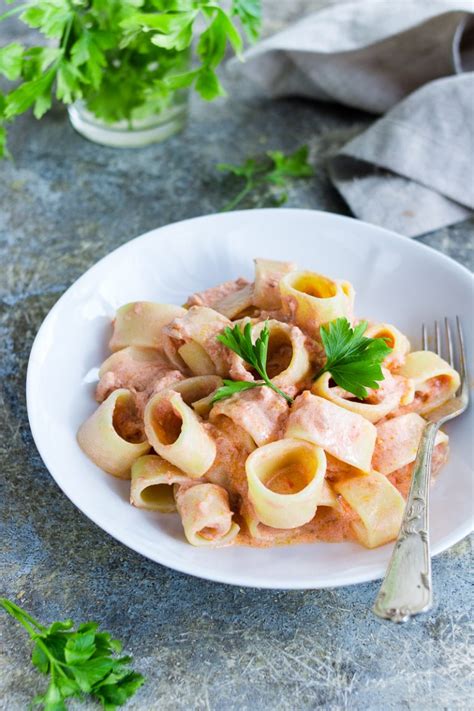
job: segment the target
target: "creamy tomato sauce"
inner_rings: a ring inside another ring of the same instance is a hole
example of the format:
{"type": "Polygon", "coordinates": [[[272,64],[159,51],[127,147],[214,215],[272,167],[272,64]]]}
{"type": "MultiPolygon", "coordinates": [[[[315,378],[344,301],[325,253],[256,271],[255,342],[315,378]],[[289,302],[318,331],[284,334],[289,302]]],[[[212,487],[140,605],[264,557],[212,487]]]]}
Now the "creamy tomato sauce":
{"type": "MultiPolygon", "coordinates": [[[[431,377],[420,375],[408,377],[399,374],[409,343],[403,334],[387,324],[380,324],[379,333],[398,339],[398,355],[384,359],[379,387],[369,390],[363,401],[344,388],[354,389],[354,383],[332,370],[344,389],[332,380],[322,382],[318,374],[326,360],[319,327],[340,318],[353,325],[353,289],[349,284],[308,272],[290,275],[297,268],[291,263],[258,260],[255,283],[239,278],[193,294],[182,308],[169,311],[170,305],[147,303],[147,310],[154,310],[146,343],[157,343],[156,348],[138,346],[144,341],[132,336],[148,331],[148,312],[140,301],[129,306],[127,332],[133,335],[118,342],[126,347],[115,351],[102,366],[95,397],[110,419],[97,430],[87,428],[81,445],[94,462],[101,445],[100,436],[112,427],[127,443],[153,445],[151,461],[179,472],[168,499],[176,503],[187,539],[196,545],[203,541],[264,547],[287,544],[356,540],[367,546],[380,545],[396,537],[414,470],[413,460],[424,425],[421,415],[450,396],[450,375],[431,377]],[[252,364],[263,352],[249,356],[265,324],[270,335],[265,356],[266,372],[274,388],[260,386],[262,376],[252,364]],[[240,327],[242,341],[246,324],[250,324],[252,342],[236,353],[219,338],[227,328],[240,327]],[[236,392],[213,401],[213,393],[225,380],[240,381],[240,388],[226,381],[226,386],[236,392]],[[118,399],[112,415],[106,401],[116,389],[125,389],[130,394],[118,399]],[[378,534],[388,531],[385,539],[363,537],[361,519],[378,534]],[[183,402],[178,415],[168,400],[175,387],[183,402]],[[201,448],[210,453],[200,471],[192,457],[201,448]],[[348,402],[374,406],[360,408],[348,402]]],[[[431,471],[434,478],[448,458],[448,439],[444,433],[434,451],[431,471]]],[[[137,450],[121,444],[121,451],[132,449],[131,462],[108,467],[104,456],[99,465],[112,474],[127,477],[137,450]]],[[[163,479],[142,493],[144,503],[163,500],[163,479]]]]}
{"type": "Polygon", "coordinates": [[[224,299],[230,295],[239,291],[249,284],[248,280],[239,277],[238,279],[225,282],[221,284],[201,292],[196,292],[188,298],[185,304],[186,307],[197,306],[204,306],[214,308],[224,299]]]}
{"type": "MultiPolygon", "coordinates": [[[[242,517],[238,517],[241,528],[236,540],[236,544],[260,547],[267,547],[275,545],[323,542],[330,543],[336,543],[344,541],[356,540],[351,528],[351,524],[359,519],[357,515],[348,505],[340,495],[338,496],[339,510],[324,506],[319,506],[315,516],[310,522],[301,527],[291,530],[273,529],[269,527],[260,525],[259,530],[262,538],[258,539],[251,537],[242,517]]],[[[397,488],[406,500],[411,483],[415,462],[399,469],[388,476],[389,481],[397,488]]],[[[432,478],[433,481],[448,459],[449,447],[445,444],[439,444],[434,450],[432,463],[432,478]]],[[[349,465],[337,466],[337,461],[331,457],[329,479],[347,475],[351,473],[349,465]]],[[[280,493],[295,493],[283,478],[277,484],[280,493]]]]}

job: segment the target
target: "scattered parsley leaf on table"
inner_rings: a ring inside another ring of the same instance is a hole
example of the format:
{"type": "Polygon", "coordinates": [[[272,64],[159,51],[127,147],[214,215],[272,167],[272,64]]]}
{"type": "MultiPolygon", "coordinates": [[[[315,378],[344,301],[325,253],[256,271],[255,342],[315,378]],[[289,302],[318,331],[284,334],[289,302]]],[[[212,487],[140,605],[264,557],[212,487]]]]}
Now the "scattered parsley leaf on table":
{"type": "Polygon", "coordinates": [[[142,675],[133,671],[128,665],[133,661],[129,656],[119,657],[113,656],[121,651],[122,645],[107,632],[100,632],[98,623],[92,622],[81,624],[74,630],[73,620],[54,622],[49,627],[43,626],[24,610],[8,599],[0,598],[0,605],[26,629],[34,644],[31,660],[40,672],[51,677],[45,694],[36,696],[33,700],[33,705],[42,705],[45,711],[66,711],[65,700],[72,697],[81,698],[87,693],[100,702],[107,711],[111,711],[126,702],[145,681],[142,675]]]}
{"type": "Polygon", "coordinates": [[[392,350],[383,338],[368,338],[363,335],[368,325],[366,321],[361,322],[353,329],[346,318],[340,318],[320,327],[320,333],[327,359],[326,363],[316,376],[316,379],[328,371],[336,384],[361,399],[367,398],[368,393],[366,388],[378,389],[380,381],[384,380],[381,364],[385,358],[392,350]]]}
{"type": "Polygon", "coordinates": [[[269,330],[266,323],[255,343],[252,342],[251,323],[246,323],[243,332],[238,324],[232,328],[226,327],[223,332],[217,336],[217,340],[241,357],[245,362],[253,367],[261,377],[263,382],[256,382],[224,380],[224,385],[216,391],[212,401],[214,403],[222,399],[229,397],[233,394],[258,387],[267,386],[291,404],[294,400],[272,383],[267,373],[266,366],[269,338],[269,330]]]}
{"type": "MultiPolygon", "coordinates": [[[[286,188],[292,179],[312,177],[314,173],[314,169],[308,162],[309,151],[308,146],[303,146],[287,156],[280,151],[268,151],[262,159],[250,158],[240,165],[221,163],[216,166],[219,171],[229,173],[244,180],[244,185],[237,195],[225,205],[222,211],[228,211],[233,209],[251,192],[258,188],[266,187],[267,189],[275,186],[279,188],[286,188]]],[[[286,191],[281,191],[273,196],[273,204],[282,205],[287,199],[286,191]]]]}

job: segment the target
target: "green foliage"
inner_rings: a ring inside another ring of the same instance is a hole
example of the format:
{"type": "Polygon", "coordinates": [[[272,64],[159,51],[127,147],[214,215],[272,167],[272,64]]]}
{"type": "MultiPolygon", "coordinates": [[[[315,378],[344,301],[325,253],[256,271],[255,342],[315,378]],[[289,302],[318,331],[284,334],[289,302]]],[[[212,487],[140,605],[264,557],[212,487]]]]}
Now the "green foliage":
{"type": "Polygon", "coordinates": [[[8,79],[13,81],[19,78],[21,74],[22,61],[23,55],[23,46],[16,42],[8,45],[0,49],[0,73],[4,75],[8,79]]]}
{"type": "Polygon", "coordinates": [[[111,711],[126,702],[144,682],[143,676],[130,669],[131,658],[113,656],[121,651],[121,643],[106,632],[98,632],[99,626],[96,622],[83,623],[74,630],[74,623],[70,620],[55,622],[48,627],[43,626],[24,610],[9,600],[1,597],[0,605],[26,629],[31,639],[35,642],[30,660],[42,674],[50,676],[49,684],[44,694],[36,696],[33,700],[33,705],[41,705],[45,711],[62,711],[67,708],[65,702],[68,698],[75,697],[82,698],[87,694],[99,701],[106,711],[111,711]]]}
{"type": "Polygon", "coordinates": [[[369,338],[364,336],[368,324],[364,321],[359,323],[353,330],[347,318],[339,318],[326,325],[321,326],[320,333],[327,359],[325,364],[316,377],[328,371],[337,385],[361,399],[366,398],[368,394],[366,388],[378,389],[380,381],[385,379],[380,365],[391,350],[384,338],[369,338]]]}
{"type": "Polygon", "coordinates": [[[233,0],[232,9],[232,14],[238,16],[250,41],[253,42],[257,40],[259,36],[261,28],[261,4],[260,0],[233,0]]]}
{"type": "Polygon", "coordinates": [[[223,10],[218,0],[79,0],[30,0],[2,14],[0,20],[17,13],[25,24],[38,30],[48,41],[45,46],[24,47],[16,41],[0,49],[0,74],[10,81],[21,81],[20,85],[11,90],[0,104],[0,156],[6,154],[5,123],[32,107],[38,119],[50,108],[52,96],[67,104],[81,99],[87,109],[106,122],[127,121],[161,111],[171,104],[176,91],[193,86],[203,99],[210,101],[225,94],[216,72],[229,46],[240,56],[243,46],[241,34],[233,20],[237,17],[246,36],[253,41],[258,37],[261,19],[261,0],[234,0],[229,14],[223,10]],[[194,38],[199,37],[196,47],[197,66],[189,70],[194,38]]]}
{"type": "Polygon", "coordinates": [[[223,211],[231,210],[241,203],[248,194],[254,191],[258,193],[264,192],[264,198],[270,197],[273,205],[280,205],[287,201],[287,190],[280,190],[275,194],[274,187],[287,188],[292,179],[310,177],[314,175],[314,169],[308,162],[309,150],[307,146],[303,146],[287,156],[279,151],[268,151],[262,159],[250,158],[240,165],[235,165],[224,163],[218,164],[218,170],[229,173],[245,181],[242,188],[234,198],[224,206],[223,211]]]}
{"type": "Polygon", "coordinates": [[[255,343],[252,342],[251,323],[246,323],[243,332],[238,324],[234,328],[226,327],[223,332],[217,336],[217,340],[241,357],[245,362],[253,367],[260,376],[263,382],[255,382],[224,380],[224,385],[215,392],[212,402],[216,402],[239,392],[257,387],[267,386],[283,397],[289,403],[293,402],[292,398],[274,385],[268,376],[266,368],[269,338],[269,330],[266,323],[255,343]]]}

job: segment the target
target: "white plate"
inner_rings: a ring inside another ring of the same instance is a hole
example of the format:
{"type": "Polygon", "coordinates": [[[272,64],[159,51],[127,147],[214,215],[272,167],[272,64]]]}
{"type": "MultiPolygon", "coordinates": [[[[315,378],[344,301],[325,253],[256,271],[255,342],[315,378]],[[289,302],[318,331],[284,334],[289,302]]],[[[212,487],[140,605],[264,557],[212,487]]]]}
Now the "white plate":
{"type": "MultiPolygon", "coordinates": [[[[181,304],[190,293],[239,276],[252,277],[254,256],[297,261],[300,266],[352,281],[356,289],[356,314],[395,323],[417,343],[420,321],[461,314],[465,326],[469,351],[472,355],[471,305],[473,281],[469,272],[454,261],[416,242],[353,219],[316,211],[280,209],[245,211],[201,217],[156,229],[120,247],[91,268],[59,299],[43,323],[32,348],[27,379],[27,399],[29,419],[36,445],[49,471],[69,499],[96,524],[130,548],[170,568],[212,580],[244,586],[296,589],[329,587],[356,583],[382,577],[391,551],[391,545],[370,551],[351,543],[298,545],[268,549],[233,547],[218,550],[198,549],[185,542],[177,516],[144,512],[128,505],[129,484],[102,472],[86,458],[76,443],[77,428],[96,407],[93,396],[97,367],[106,356],[111,320],[117,307],[133,300],[151,300],[181,304]]],[[[431,521],[433,551],[438,554],[472,531],[471,438],[473,408],[447,428],[451,437],[451,456],[432,493],[431,521]]]]}

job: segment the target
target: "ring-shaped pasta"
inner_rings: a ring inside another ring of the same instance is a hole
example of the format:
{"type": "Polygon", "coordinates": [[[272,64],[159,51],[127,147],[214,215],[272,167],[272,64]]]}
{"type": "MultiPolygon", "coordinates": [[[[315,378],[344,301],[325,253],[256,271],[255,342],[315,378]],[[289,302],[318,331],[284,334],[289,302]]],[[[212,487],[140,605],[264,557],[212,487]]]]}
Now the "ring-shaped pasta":
{"type": "MultiPolygon", "coordinates": [[[[269,337],[267,355],[267,373],[269,377],[276,386],[293,396],[308,377],[311,367],[309,354],[305,346],[305,336],[299,328],[283,322],[271,319],[264,322],[258,322],[252,326],[252,339],[254,343],[266,325],[269,331],[269,337]]],[[[238,354],[232,353],[230,357],[231,366],[230,371],[231,377],[237,380],[257,381],[261,378],[258,373],[250,371],[238,354]]]]}
{"type": "Polygon", "coordinates": [[[169,369],[169,364],[161,353],[154,348],[131,346],[127,346],[115,352],[104,361],[101,366],[99,372],[99,378],[108,372],[113,371],[119,366],[124,363],[132,362],[140,367],[140,365],[154,367],[161,369],[169,369]]]}
{"type": "Polygon", "coordinates": [[[136,460],[132,465],[131,476],[130,503],[138,508],[166,513],[176,511],[173,488],[176,483],[182,485],[192,483],[192,480],[171,464],[157,455],[145,455],[136,460]]]}
{"type": "Polygon", "coordinates": [[[128,438],[120,434],[122,420],[126,419],[125,415],[133,410],[134,400],[132,393],[122,388],[112,392],[96,410],[81,426],[77,434],[77,440],[84,453],[99,467],[105,471],[119,478],[130,479],[130,469],[135,460],[150,451],[150,444],[146,441],[130,441],[137,437],[128,438]]]}
{"type": "Polygon", "coordinates": [[[285,430],[285,437],[296,438],[310,442],[322,448],[337,459],[351,466],[364,472],[370,471],[377,431],[374,425],[363,417],[325,399],[306,391],[297,398],[292,406],[285,430]]]}
{"type": "Polygon", "coordinates": [[[207,417],[212,407],[212,401],[215,391],[223,385],[223,380],[219,376],[213,375],[208,375],[204,376],[198,376],[187,378],[172,386],[173,390],[180,393],[185,403],[193,408],[194,411],[201,417],[207,417]]]}
{"type": "Polygon", "coordinates": [[[422,415],[441,405],[455,395],[460,385],[460,375],[446,361],[432,351],[416,351],[408,354],[404,363],[397,373],[413,380],[415,391],[415,399],[413,404],[408,406],[422,415]]]}
{"type": "Polygon", "coordinates": [[[198,343],[194,341],[189,342],[184,344],[177,349],[177,353],[193,375],[213,375],[216,371],[214,364],[204,348],[198,343]]]}
{"type": "Polygon", "coordinates": [[[316,337],[321,325],[341,317],[345,317],[352,322],[353,312],[354,289],[350,283],[333,280],[326,276],[308,271],[294,271],[284,276],[279,283],[281,295],[283,312],[289,317],[305,332],[316,337]]]}
{"type": "Polygon", "coordinates": [[[224,415],[249,434],[258,447],[277,438],[281,430],[282,424],[288,413],[288,405],[283,397],[267,387],[259,387],[235,394],[228,398],[220,400],[213,405],[209,417],[210,422],[214,423],[220,416],[224,415]]]}
{"type": "Polygon", "coordinates": [[[232,325],[231,321],[218,312],[211,308],[202,306],[193,306],[187,310],[183,316],[175,319],[163,329],[163,345],[165,353],[173,365],[184,370],[188,367],[194,374],[217,374],[224,376],[228,374],[228,366],[227,359],[228,349],[217,340],[217,336],[228,326],[232,325]]]}
{"type": "Polygon", "coordinates": [[[280,280],[287,274],[296,270],[296,264],[292,262],[287,262],[255,258],[255,280],[253,292],[253,302],[258,308],[266,310],[275,310],[281,308],[281,295],[279,287],[280,280]]]}
{"type": "MultiPolygon", "coordinates": [[[[331,374],[328,372],[321,375],[313,384],[311,391],[314,395],[322,397],[338,406],[363,417],[371,423],[376,423],[392,411],[398,407],[401,401],[404,405],[407,400],[400,388],[387,389],[387,393],[380,402],[374,403],[346,398],[338,394],[339,388],[330,386],[331,374]]],[[[386,377],[384,382],[394,377],[386,370],[386,377]]]]}
{"type": "Polygon", "coordinates": [[[239,290],[232,292],[217,302],[214,306],[215,310],[217,311],[227,318],[233,320],[244,317],[248,312],[254,312],[257,310],[253,306],[253,284],[248,284],[239,290]]]}
{"type": "MultiPolygon", "coordinates": [[[[415,461],[419,444],[426,422],[418,413],[412,412],[384,421],[377,426],[377,437],[372,462],[373,467],[382,474],[387,476],[407,465],[415,461]]],[[[443,431],[439,430],[436,436],[435,445],[443,444],[447,445],[449,441],[448,437],[443,431]]]]}
{"type": "Polygon", "coordinates": [[[398,534],[403,517],[405,502],[397,488],[383,475],[376,471],[371,471],[370,473],[362,476],[344,477],[339,480],[332,482],[334,488],[357,514],[359,518],[351,523],[352,530],[358,542],[368,548],[375,548],[395,539],[398,534]]]}
{"type": "Polygon", "coordinates": [[[202,547],[218,547],[231,544],[239,532],[240,528],[232,519],[233,514],[230,508],[228,494],[224,488],[218,485],[209,483],[203,483],[190,486],[175,486],[175,497],[177,508],[181,518],[186,538],[192,545],[202,547]]]}
{"type": "Polygon", "coordinates": [[[214,461],[216,454],[216,446],[214,440],[210,436],[195,412],[183,400],[181,394],[172,390],[166,390],[158,393],[150,399],[146,406],[144,416],[145,430],[148,439],[153,448],[159,455],[179,468],[192,479],[201,478],[210,467],[214,461]]]}
{"type": "Polygon", "coordinates": [[[326,469],[326,460],[324,451],[320,448],[297,439],[287,439],[273,442],[253,451],[246,460],[246,469],[249,497],[260,522],[273,528],[288,529],[299,527],[311,520],[315,515],[321,492],[326,469]]]}
{"type": "Polygon", "coordinates": [[[127,346],[114,353],[103,362],[99,371],[99,382],[96,388],[96,399],[101,402],[114,390],[121,388],[129,389],[135,392],[143,392],[165,375],[174,374],[177,378],[181,377],[179,372],[170,370],[170,366],[164,355],[156,349],[131,346],[127,346]]]}
{"type": "Polygon", "coordinates": [[[177,305],[163,304],[144,301],[127,303],[118,309],[113,324],[113,334],[109,344],[110,350],[114,352],[128,346],[163,349],[163,338],[162,329],[173,319],[186,313],[185,309],[177,305]]]}
{"type": "MultiPolygon", "coordinates": [[[[260,521],[252,504],[246,496],[241,505],[239,513],[245,523],[250,538],[262,542],[269,541],[283,543],[287,542],[289,537],[291,529],[277,529],[267,526],[260,521]]],[[[341,505],[339,500],[328,481],[324,478],[317,506],[322,507],[332,508],[339,512],[341,511],[341,505]]]]}
{"type": "Polygon", "coordinates": [[[409,340],[404,334],[393,325],[386,323],[375,323],[369,325],[366,330],[364,335],[368,338],[383,338],[392,350],[386,357],[384,361],[385,367],[399,367],[404,363],[405,358],[411,347],[409,340]]]}

